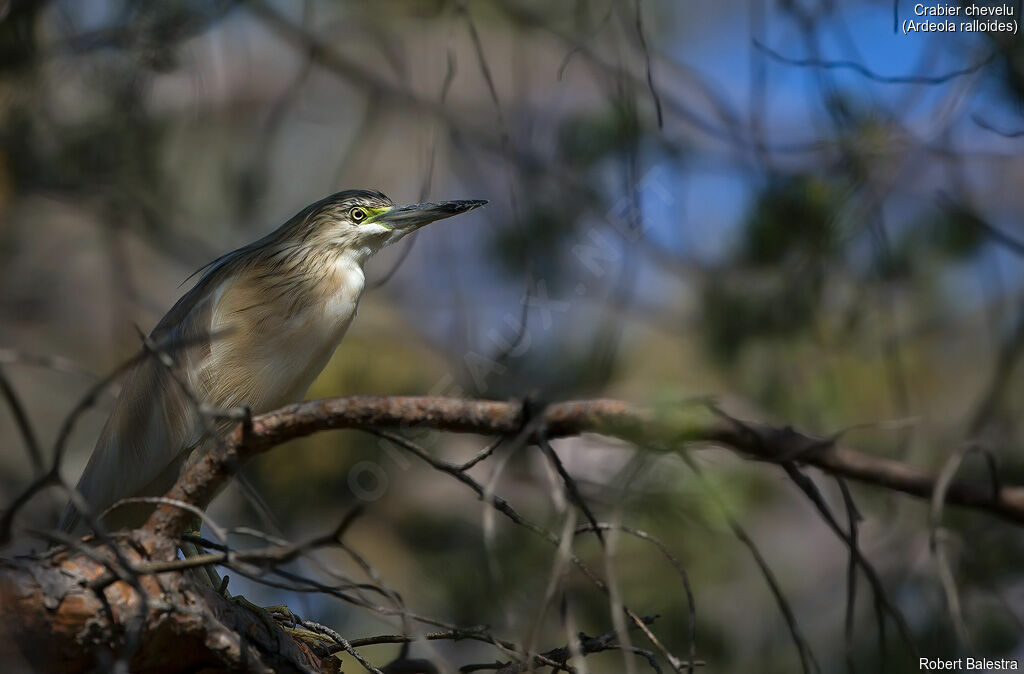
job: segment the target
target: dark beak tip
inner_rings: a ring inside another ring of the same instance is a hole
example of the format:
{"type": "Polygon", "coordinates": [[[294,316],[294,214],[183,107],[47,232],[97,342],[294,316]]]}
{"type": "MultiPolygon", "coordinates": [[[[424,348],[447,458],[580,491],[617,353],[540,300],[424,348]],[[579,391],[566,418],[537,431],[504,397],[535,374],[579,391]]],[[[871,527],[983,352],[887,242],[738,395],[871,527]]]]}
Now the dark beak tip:
{"type": "Polygon", "coordinates": [[[452,200],[432,205],[439,213],[443,213],[445,217],[462,214],[488,204],[488,200],[452,200]]]}
{"type": "Polygon", "coordinates": [[[489,200],[464,200],[455,202],[454,204],[456,212],[463,212],[475,209],[483,206],[487,204],[489,200]]]}
{"type": "Polygon", "coordinates": [[[403,228],[419,228],[431,222],[465,213],[487,204],[488,200],[452,200],[441,202],[428,202],[395,208],[381,216],[380,221],[403,228]]]}

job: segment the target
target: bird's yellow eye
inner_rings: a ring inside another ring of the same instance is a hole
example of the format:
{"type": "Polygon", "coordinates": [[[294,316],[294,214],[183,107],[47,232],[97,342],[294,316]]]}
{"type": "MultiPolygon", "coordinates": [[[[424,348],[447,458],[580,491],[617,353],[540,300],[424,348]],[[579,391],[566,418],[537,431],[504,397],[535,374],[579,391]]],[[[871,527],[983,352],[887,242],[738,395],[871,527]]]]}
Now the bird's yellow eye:
{"type": "Polygon", "coordinates": [[[355,207],[351,209],[349,214],[352,221],[358,223],[364,220],[367,216],[366,210],[360,207],[355,207]]]}

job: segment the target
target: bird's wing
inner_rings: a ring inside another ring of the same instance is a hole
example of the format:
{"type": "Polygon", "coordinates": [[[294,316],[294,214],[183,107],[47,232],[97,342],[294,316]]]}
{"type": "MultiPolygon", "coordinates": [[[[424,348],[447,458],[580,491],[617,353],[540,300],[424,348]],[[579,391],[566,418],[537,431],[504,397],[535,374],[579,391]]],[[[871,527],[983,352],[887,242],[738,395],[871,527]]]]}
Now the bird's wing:
{"type": "MultiPolygon", "coordinates": [[[[170,370],[154,356],[145,357],[131,369],[76,488],[96,515],[119,500],[131,496],[161,496],[171,487],[189,450],[202,440],[202,417],[181,383],[191,385],[187,373],[209,355],[212,309],[223,276],[208,272],[193,289],[179,300],[152,332],[152,340],[171,357],[175,365],[170,370]]],[[[112,514],[107,526],[132,526],[152,508],[125,509],[121,517],[112,514]]],[[[60,529],[70,532],[82,532],[80,513],[69,503],[61,519],[60,529]]]]}

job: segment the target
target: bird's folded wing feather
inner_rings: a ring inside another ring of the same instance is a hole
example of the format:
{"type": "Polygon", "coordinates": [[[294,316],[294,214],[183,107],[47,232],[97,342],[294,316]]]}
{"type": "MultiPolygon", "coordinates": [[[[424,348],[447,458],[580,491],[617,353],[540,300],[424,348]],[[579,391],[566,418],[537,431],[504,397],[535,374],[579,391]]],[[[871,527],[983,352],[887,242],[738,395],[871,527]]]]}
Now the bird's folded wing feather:
{"type": "MultiPolygon", "coordinates": [[[[171,370],[154,356],[146,357],[131,369],[77,487],[85,501],[96,515],[123,498],[134,496],[161,496],[172,486],[181,463],[202,437],[203,426],[200,413],[191,399],[197,392],[187,393],[182,385],[192,385],[187,373],[208,356],[212,306],[216,300],[217,276],[208,274],[168,312],[152,333],[152,339],[175,363],[171,370]]],[[[79,533],[83,531],[80,513],[69,503],[61,519],[60,527],[63,531],[79,533]]],[[[133,526],[142,523],[112,514],[107,526],[133,526]]]]}

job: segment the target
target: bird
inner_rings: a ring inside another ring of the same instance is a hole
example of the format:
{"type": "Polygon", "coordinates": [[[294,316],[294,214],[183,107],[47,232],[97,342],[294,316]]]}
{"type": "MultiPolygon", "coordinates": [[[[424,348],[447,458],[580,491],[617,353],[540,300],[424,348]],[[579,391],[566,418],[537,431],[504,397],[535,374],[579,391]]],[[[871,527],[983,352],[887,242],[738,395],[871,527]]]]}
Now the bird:
{"type": "MultiPolygon", "coordinates": [[[[365,286],[364,264],[375,254],[431,222],[468,212],[488,203],[484,200],[462,200],[397,206],[380,191],[346,189],[308,205],[267,236],[217,258],[192,274],[199,279],[158,322],[145,343],[163,357],[138,357],[131,366],[77,486],[77,491],[92,514],[109,530],[138,528],[155,506],[139,503],[113,508],[117,502],[132,497],[161,497],[171,488],[183,469],[201,458],[215,437],[230,430],[232,422],[224,417],[211,418],[209,411],[245,408],[254,415],[300,401],[341,342],[354,317],[365,286]]],[[[69,501],[58,524],[61,531],[77,535],[90,534],[86,517],[69,501]]]]}

